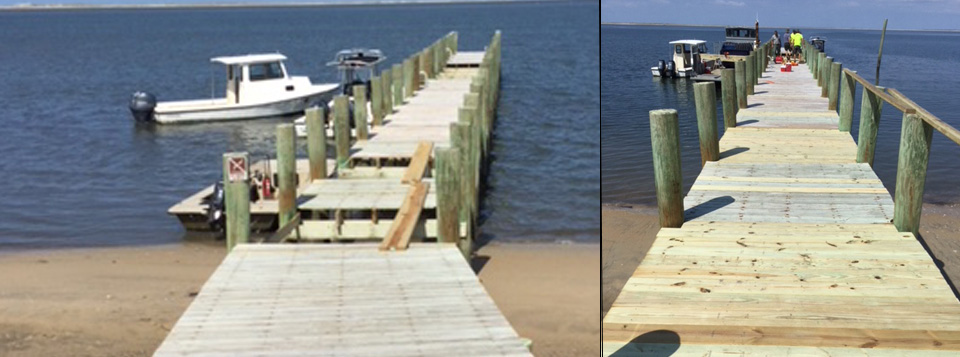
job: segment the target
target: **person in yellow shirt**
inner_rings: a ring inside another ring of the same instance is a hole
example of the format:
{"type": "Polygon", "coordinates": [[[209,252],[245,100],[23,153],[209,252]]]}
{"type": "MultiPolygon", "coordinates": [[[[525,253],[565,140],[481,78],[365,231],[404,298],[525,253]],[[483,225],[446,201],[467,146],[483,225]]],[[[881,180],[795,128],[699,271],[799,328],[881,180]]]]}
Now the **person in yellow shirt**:
{"type": "Polygon", "coordinates": [[[793,55],[795,60],[799,60],[801,54],[802,48],[803,37],[799,30],[794,30],[794,34],[791,35],[791,42],[794,48],[793,55]]]}

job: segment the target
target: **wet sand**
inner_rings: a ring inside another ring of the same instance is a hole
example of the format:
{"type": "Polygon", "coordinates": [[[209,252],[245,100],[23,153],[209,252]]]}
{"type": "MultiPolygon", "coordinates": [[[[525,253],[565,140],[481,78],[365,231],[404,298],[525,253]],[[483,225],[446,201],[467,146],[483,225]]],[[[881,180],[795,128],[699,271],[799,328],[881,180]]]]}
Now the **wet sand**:
{"type": "MultiPolygon", "coordinates": [[[[166,246],[84,249],[0,254],[0,356],[150,356],[159,345],[206,280],[219,264],[226,252],[221,244],[187,243],[166,246]]],[[[520,335],[533,340],[535,355],[543,356],[598,355],[600,332],[597,317],[599,296],[599,245],[519,244],[490,244],[478,251],[480,278],[498,306],[520,335]]]]}
{"type": "MultiPolygon", "coordinates": [[[[602,210],[602,301],[601,314],[605,315],[622,289],[628,278],[632,275],[652,244],[660,228],[656,208],[623,206],[623,207],[604,206],[602,210]]],[[[924,204],[920,233],[923,242],[953,285],[960,286],[960,204],[946,206],[924,204]]]]}

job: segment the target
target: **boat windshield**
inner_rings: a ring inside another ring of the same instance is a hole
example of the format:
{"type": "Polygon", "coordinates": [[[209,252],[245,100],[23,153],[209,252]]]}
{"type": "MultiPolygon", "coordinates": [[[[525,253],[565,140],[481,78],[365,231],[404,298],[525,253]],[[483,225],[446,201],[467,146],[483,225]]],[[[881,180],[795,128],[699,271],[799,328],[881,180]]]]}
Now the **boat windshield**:
{"type": "Polygon", "coordinates": [[[279,62],[272,62],[268,63],[263,63],[251,64],[249,67],[249,73],[250,81],[255,81],[272,79],[283,78],[284,76],[282,68],[279,62]]]}
{"type": "Polygon", "coordinates": [[[756,32],[754,29],[738,28],[726,28],[726,37],[749,37],[751,38],[756,36],[756,32]]]}

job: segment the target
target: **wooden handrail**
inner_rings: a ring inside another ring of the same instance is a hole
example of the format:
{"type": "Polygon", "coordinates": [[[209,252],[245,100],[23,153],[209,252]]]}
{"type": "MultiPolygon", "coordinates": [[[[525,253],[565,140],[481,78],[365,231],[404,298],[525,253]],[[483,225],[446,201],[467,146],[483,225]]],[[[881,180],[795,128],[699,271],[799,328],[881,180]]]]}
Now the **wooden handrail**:
{"type": "Polygon", "coordinates": [[[855,72],[848,69],[843,69],[843,72],[861,84],[863,88],[878,96],[886,102],[907,114],[916,113],[916,109],[898,99],[893,97],[881,89],[864,79],[855,72]]]}
{"type": "Polygon", "coordinates": [[[895,89],[889,88],[887,91],[893,96],[915,110],[920,114],[922,119],[932,127],[945,136],[960,146],[960,131],[929,112],[895,89]]]}

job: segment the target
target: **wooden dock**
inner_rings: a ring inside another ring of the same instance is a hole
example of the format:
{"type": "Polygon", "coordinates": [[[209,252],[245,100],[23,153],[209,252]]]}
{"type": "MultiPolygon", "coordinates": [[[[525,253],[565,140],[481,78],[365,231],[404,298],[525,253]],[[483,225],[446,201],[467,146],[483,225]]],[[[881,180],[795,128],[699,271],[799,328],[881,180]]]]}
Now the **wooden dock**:
{"type": "Polygon", "coordinates": [[[375,244],[323,245],[239,245],[226,257],[156,352],[155,356],[506,356],[530,356],[529,352],[488,295],[454,243],[439,244],[415,244],[404,252],[380,252],[375,244]]]}
{"type": "MultiPolygon", "coordinates": [[[[894,223],[894,202],[872,169],[872,153],[868,163],[858,156],[858,146],[836,110],[836,95],[820,87],[805,64],[794,67],[792,72],[781,72],[772,63],[759,79],[747,105],[736,112],[736,126],[725,128],[715,161],[708,159],[680,208],[679,223],[671,229],[664,202],[660,203],[662,228],[649,251],[602,321],[604,356],[791,356],[955,356],[960,354],[960,303],[934,262],[909,228],[898,230],[894,223]]],[[[838,87],[839,80],[824,82],[838,87]]],[[[869,141],[861,136],[861,147],[869,141]]]]}
{"type": "Polygon", "coordinates": [[[497,308],[468,263],[472,252],[479,198],[499,89],[500,32],[496,33],[484,52],[458,52],[455,31],[371,79],[371,102],[366,102],[364,84],[353,87],[354,97],[336,96],[332,118],[318,108],[306,111],[308,158],[297,175],[295,131],[291,123],[277,126],[276,199],[278,231],[258,244],[250,244],[251,207],[248,156],[244,153],[226,153],[223,161],[228,255],[158,349],[156,356],[530,356],[530,342],[520,338],[497,308]],[[328,132],[334,132],[334,155],[327,155],[328,132]],[[350,125],[347,107],[351,107],[355,126],[350,125]],[[357,243],[364,240],[380,241],[376,243],[357,243]]]}

